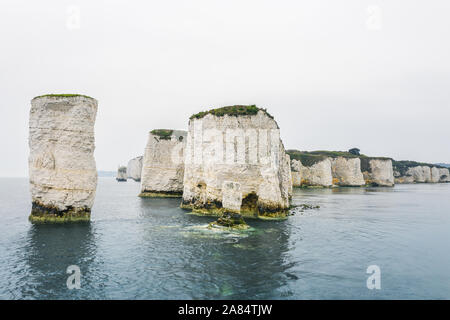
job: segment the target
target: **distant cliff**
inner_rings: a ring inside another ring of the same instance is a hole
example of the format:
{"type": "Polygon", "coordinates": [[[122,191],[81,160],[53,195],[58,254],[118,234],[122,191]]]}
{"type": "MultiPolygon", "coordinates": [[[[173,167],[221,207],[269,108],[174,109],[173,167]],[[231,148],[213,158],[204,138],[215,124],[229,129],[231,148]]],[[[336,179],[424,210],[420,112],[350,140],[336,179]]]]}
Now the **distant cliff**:
{"type": "Polygon", "coordinates": [[[449,169],[443,166],[426,163],[421,163],[413,161],[394,161],[393,164],[394,169],[395,183],[401,184],[414,183],[443,183],[450,182],[450,174],[449,169]]]}
{"type": "Polygon", "coordinates": [[[141,181],[141,175],[143,160],[143,156],[139,156],[139,157],[134,158],[129,161],[127,167],[127,177],[134,180],[138,182],[141,181]]]}
{"type": "Polygon", "coordinates": [[[158,129],[150,131],[143,159],[141,187],[140,197],[181,197],[183,189],[184,165],[183,161],[187,132],[183,131],[168,129],[158,129]]]}
{"type": "Polygon", "coordinates": [[[291,159],[291,166],[292,178],[294,187],[309,187],[320,186],[324,187],[339,186],[362,186],[366,185],[381,186],[394,186],[394,179],[392,165],[392,160],[388,158],[376,157],[368,157],[364,155],[356,155],[348,152],[334,151],[313,151],[309,152],[294,150],[287,151],[291,159]]]}

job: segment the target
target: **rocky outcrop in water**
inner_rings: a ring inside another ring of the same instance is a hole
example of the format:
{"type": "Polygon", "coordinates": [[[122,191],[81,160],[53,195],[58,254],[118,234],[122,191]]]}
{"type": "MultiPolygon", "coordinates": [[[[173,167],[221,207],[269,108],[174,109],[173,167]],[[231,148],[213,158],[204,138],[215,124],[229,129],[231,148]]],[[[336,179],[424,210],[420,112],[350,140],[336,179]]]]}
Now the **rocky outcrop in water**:
{"type": "Polygon", "coordinates": [[[391,159],[361,158],[361,167],[366,185],[379,186],[386,186],[390,187],[395,185],[393,167],[391,159]]]}
{"type": "Polygon", "coordinates": [[[47,95],[34,98],[31,102],[31,106],[29,122],[29,145],[30,149],[29,164],[30,187],[32,199],[32,210],[29,221],[36,222],[51,222],[84,221],[89,220],[92,206],[94,201],[97,183],[97,174],[94,153],[95,146],[94,129],[98,104],[96,100],[87,96],[75,95],[47,95]]]}
{"type": "Polygon", "coordinates": [[[350,158],[338,157],[331,160],[331,165],[333,180],[333,185],[342,186],[361,186],[365,185],[364,178],[361,169],[361,162],[359,158],[350,158]]]}
{"type": "Polygon", "coordinates": [[[295,159],[291,161],[291,168],[293,184],[294,187],[310,186],[313,187],[331,187],[333,182],[332,178],[331,163],[330,158],[326,158],[322,160],[308,166],[302,164],[300,160],[295,160],[295,159]]]}
{"type": "Polygon", "coordinates": [[[260,217],[284,217],[289,207],[292,185],[289,156],[286,154],[281,140],[278,126],[274,119],[264,110],[253,106],[232,106],[212,110],[192,116],[189,122],[189,127],[185,157],[184,189],[182,207],[202,213],[219,215],[229,211],[245,216],[260,217]]]}
{"type": "Polygon", "coordinates": [[[412,183],[441,183],[450,182],[449,176],[450,176],[448,168],[442,167],[435,165],[424,163],[420,163],[412,161],[394,161],[394,170],[395,182],[399,184],[412,183]]]}
{"type": "Polygon", "coordinates": [[[288,150],[291,159],[291,168],[293,184],[294,187],[320,187],[343,186],[362,186],[366,185],[381,186],[394,186],[394,175],[392,167],[392,160],[387,158],[374,158],[363,155],[356,155],[349,152],[333,151],[310,151],[312,152],[293,150],[288,150]]]}
{"type": "Polygon", "coordinates": [[[160,129],[149,132],[148,142],[144,153],[141,183],[141,197],[181,197],[183,190],[184,164],[184,150],[186,143],[187,132],[178,130],[160,129]]]}
{"type": "Polygon", "coordinates": [[[450,172],[448,168],[439,168],[440,179],[439,182],[443,183],[450,182],[450,172]]]}
{"type": "Polygon", "coordinates": [[[127,180],[127,167],[123,166],[120,166],[118,169],[116,177],[116,180],[119,182],[126,182],[127,180]]]}
{"type": "Polygon", "coordinates": [[[139,157],[134,158],[129,161],[127,167],[127,177],[134,180],[135,181],[140,182],[141,180],[141,176],[143,161],[143,156],[139,156],[139,157]]]}

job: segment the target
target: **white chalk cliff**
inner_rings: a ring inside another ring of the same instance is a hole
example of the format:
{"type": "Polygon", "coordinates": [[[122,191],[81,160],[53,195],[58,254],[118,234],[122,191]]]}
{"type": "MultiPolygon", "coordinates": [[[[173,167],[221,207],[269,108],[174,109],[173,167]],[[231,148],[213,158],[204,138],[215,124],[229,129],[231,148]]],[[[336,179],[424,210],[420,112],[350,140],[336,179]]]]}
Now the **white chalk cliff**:
{"type": "Polygon", "coordinates": [[[127,167],[123,166],[120,166],[117,171],[116,178],[116,180],[120,182],[124,182],[127,181],[127,167]]]}
{"type": "Polygon", "coordinates": [[[293,183],[293,187],[310,186],[314,186],[331,187],[333,182],[332,178],[331,163],[331,158],[326,158],[322,160],[309,166],[302,165],[301,161],[295,159],[291,161],[291,167],[293,183]]]}
{"type": "Polygon", "coordinates": [[[190,117],[185,157],[184,189],[182,207],[206,214],[221,214],[225,212],[233,212],[252,217],[276,217],[285,216],[289,206],[292,189],[292,182],[289,157],[285,152],[284,147],[280,139],[280,134],[278,126],[274,119],[263,110],[252,106],[234,106],[217,109],[225,112],[219,115],[213,110],[202,115],[190,117]],[[234,115],[227,114],[233,110],[243,110],[250,113],[234,115]]]}
{"type": "Polygon", "coordinates": [[[364,163],[362,170],[366,185],[381,186],[394,186],[395,183],[394,178],[394,172],[392,163],[392,159],[378,159],[362,158],[361,161],[362,165],[364,163]]]}
{"type": "Polygon", "coordinates": [[[398,169],[394,171],[395,178],[395,182],[399,184],[422,183],[443,183],[450,182],[450,176],[449,169],[445,168],[436,167],[431,165],[418,165],[409,167],[406,171],[398,169]]]}
{"type": "Polygon", "coordinates": [[[339,186],[361,186],[365,185],[365,181],[361,169],[361,162],[359,158],[350,158],[339,157],[331,159],[331,165],[333,180],[333,184],[339,186]]]}
{"type": "Polygon", "coordinates": [[[89,220],[92,206],[94,201],[97,183],[97,174],[94,153],[95,146],[94,131],[97,109],[97,101],[89,97],[78,95],[49,95],[34,98],[31,102],[31,106],[29,122],[29,169],[30,187],[32,199],[32,211],[29,219],[34,222],[45,221],[68,221],[89,220]]]}
{"type": "Polygon", "coordinates": [[[141,180],[141,176],[143,161],[143,156],[139,156],[139,157],[134,158],[129,161],[127,167],[127,177],[134,180],[135,181],[140,182],[141,180]]]}
{"type": "Polygon", "coordinates": [[[184,151],[186,140],[187,132],[178,130],[161,129],[150,132],[144,155],[143,162],[141,182],[141,197],[181,197],[183,190],[184,166],[184,151]]]}

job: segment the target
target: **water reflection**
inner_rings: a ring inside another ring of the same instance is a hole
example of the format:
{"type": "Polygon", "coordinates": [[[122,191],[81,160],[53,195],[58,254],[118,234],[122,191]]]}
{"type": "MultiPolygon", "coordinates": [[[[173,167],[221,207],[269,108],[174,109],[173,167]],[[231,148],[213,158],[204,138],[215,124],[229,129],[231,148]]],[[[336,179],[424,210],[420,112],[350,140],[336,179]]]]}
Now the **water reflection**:
{"type": "Polygon", "coordinates": [[[162,292],[169,297],[203,299],[211,298],[219,299],[280,298],[279,288],[294,276],[287,271],[292,267],[288,258],[289,229],[285,221],[276,221],[272,222],[253,220],[247,221],[254,229],[249,232],[241,232],[233,233],[208,230],[206,225],[217,218],[192,215],[179,208],[179,199],[142,199],[141,210],[144,220],[139,228],[142,241],[147,244],[141,255],[149,261],[145,279],[158,286],[159,296],[162,292]]]}
{"type": "Polygon", "coordinates": [[[80,298],[84,296],[90,286],[88,275],[94,272],[90,267],[96,256],[96,246],[91,223],[78,223],[76,224],[68,224],[54,225],[48,224],[36,225],[32,225],[29,230],[27,236],[27,241],[26,261],[28,269],[28,276],[22,289],[22,296],[25,298],[31,298],[56,299],[63,298],[67,299],[74,298],[80,298]],[[82,278],[82,290],[68,290],[66,283],[67,277],[66,270],[69,265],[76,265],[81,268],[82,278]]]}

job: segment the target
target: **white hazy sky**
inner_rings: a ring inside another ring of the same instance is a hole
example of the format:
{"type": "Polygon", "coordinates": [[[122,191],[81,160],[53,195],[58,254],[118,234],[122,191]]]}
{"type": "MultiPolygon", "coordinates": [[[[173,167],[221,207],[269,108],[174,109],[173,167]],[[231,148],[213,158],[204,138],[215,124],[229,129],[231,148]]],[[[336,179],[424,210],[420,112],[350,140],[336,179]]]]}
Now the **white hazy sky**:
{"type": "Polygon", "coordinates": [[[98,170],[113,170],[133,157],[143,154],[148,131],[154,128],[186,129],[190,114],[209,108],[235,104],[256,104],[267,109],[278,121],[285,147],[305,150],[345,150],[358,146],[364,154],[430,162],[450,162],[449,134],[450,128],[450,1],[387,0],[383,1],[345,0],[272,1],[260,0],[126,1],[0,0],[0,106],[2,122],[0,128],[1,176],[27,176],[28,116],[31,98],[46,93],[80,93],[95,97],[99,102],[96,129],[96,156],[98,170]]]}

